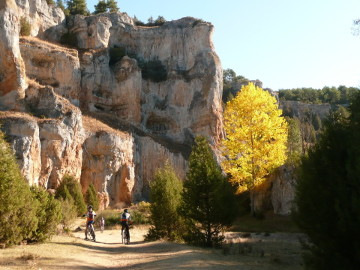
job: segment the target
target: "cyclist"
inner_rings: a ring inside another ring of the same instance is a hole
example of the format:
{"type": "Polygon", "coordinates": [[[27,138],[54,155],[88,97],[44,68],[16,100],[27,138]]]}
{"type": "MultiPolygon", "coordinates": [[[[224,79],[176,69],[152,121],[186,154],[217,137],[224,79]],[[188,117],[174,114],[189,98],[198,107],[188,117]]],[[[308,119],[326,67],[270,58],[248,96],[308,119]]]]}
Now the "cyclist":
{"type": "MultiPolygon", "coordinates": [[[[88,212],[82,216],[86,216],[87,218],[85,233],[85,240],[88,240],[87,235],[88,231],[90,228],[94,223],[94,219],[96,215],[95,211],[93,211],[93,209],[91,205],[89,205],[88,208],[88,212]]],[[[95,231],[94,233],[93,239],[95,242],[95,231]]],[[[94,230],[93,227],[92,230],[94,230]]]]}
{"type": "Polygon", "coordinates": [[[122,232],[122,234],[125,229],[127,231],[129,236],[130,236],[129,228],[129,224],[132,224],[131,217],[130,213],[129,213],[128,209],[125,209],[123,213],[121,214],[121,218],[122,232]]]}
{"type": "Polygon", "coordinates": [[[103,216],[100,218],[100,228],[103,233],[105,225],[105,220],[103,216]]]}

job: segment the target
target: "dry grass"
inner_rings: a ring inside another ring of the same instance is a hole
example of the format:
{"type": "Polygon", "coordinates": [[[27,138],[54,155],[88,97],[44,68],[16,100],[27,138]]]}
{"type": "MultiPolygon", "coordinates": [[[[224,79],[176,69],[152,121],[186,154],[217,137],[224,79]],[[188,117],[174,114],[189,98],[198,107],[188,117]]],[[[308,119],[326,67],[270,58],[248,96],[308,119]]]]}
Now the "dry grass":
{"type": "Polygon", "coordinates": [[[20,44],[33,46],[35,47],[44,48],[44,47],[49,49],[67,53],[68,54],[72,55],[74,57],[78,58],[78,51],[75,49],[73,49],[62,46],[59,44],[52,43],[35,37],[27,36],[28,37],[21,36],[19,42],[21,43],[20,44]]]}
{"type": "Polygon", "coordinates": [[[240,217],[235,221],[231,229],[231,230],[235,231],[248,232],[282,232],[295,233],[299,233],[300,231],[290,216],[283,216],[274,214],[271,212],[267,212],[269,213],[265,213],[263,219],[258,219],[253,217],[248,214],[240,217]]]}
{"type": "Polygon", "coordinates": [[[298,270],[302,269],[299,245],[296,238],[289,234],[253,235],[249,238],[242,239],[238,233],[229,234],[228,238],[233,242],[227,253],[222,249],[205,249],[193,247],[183,244],[173,243],[164,241],[144,242],[144,236],[148,230],[148,226],[135,226],[131,231],[131,245],[125,245],[121,244],[119,228],[115,230],[105,229],[104,233],[97,232],[97,242],[83,240],[85,220],[80,218],[76,224],[80,224],[82,231],[73,233],[73,236],[55,236],[50,242],[43,244],[19,246],[0,250],[0,269],[71,269],[75,270],[86,269],[131,269],[135,270],[150,269],[164,270],[171,269],[208,269],[277,270],[298,270]]]}
{"type": "Polygon", "coordinates": [[[119,130],[114,129],[102,122],[92,117],[83,115],[83,125],[86,130],[94,133],[103,131],[118,135],[118,136],[122,137],[126,137],[129,136],[128,134],[119,130]]]}
{"type": "Polygon", "coordinates": [[[23,119],[35,121],[38,121],[38,118],[31,115],[27,113],[22,112],[8,111],[0,111],[0,119],[10,118],[15,119],[23,119]]]}

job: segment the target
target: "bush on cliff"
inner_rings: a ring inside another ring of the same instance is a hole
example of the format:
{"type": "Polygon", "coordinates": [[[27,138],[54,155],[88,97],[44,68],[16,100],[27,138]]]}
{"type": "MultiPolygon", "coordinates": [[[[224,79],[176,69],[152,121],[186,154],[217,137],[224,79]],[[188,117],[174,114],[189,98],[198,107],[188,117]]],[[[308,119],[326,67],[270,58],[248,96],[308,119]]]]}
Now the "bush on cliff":
{"type": "Polygon", "coordinates": [[[150,222],[152,225],[146,237],[148,240],[166,238],[170,240],[174,240],[180,238],[182,225],[181,219],[178,210],[181,200],[182,182],[178,179],[172,166],[167,162],[164,167],[156,171],[154,180],[150,183],[150,195],[151,203],[150,210],[151,214],[150,217],[150,222]]]}
{"type": "Polygon", "coordinates": [[[332,114],[316,146],[309,151],[308,156],[302,160],[296,196],[297,211],[293,214],[298,226],[309,236],[309,242],[304,244],[308,252],[304,256],[307,269],[358,269],[360,262],[360,175],[360,95],[350,105],[351,116],[347,117],[339,113],[332,114]]]}
{"type": "Polygon", "coordinates": [[[31,32],[31,26],[27,19],[25,18],[27,17],[21,17],[20,22],[20,36],[29,36],[31,32]]]}
{"type": "Polygon", "coordinates": [[[72,176],[68,175],[65,175],[61,183],[57,189],[56,192],[55,197],[58,199],[62,198],[64,200],[73,200],[75,207],[76,207],[77,215],[81,215],[85,213],[87,208],[84,199],[81,189],[80,183],[72,176]]]}
{"type": "Polygon", "coordinates": [[[38,225],[38,220],[36,216],[37,202],[30,192],[30,188],[21,174],[20,170],[13,154],[8,144],[5,142],[3,133],[0,131],[0,243],[6,244],[6,246],[20,243],[29,238],[36,229],[38,225]]]}

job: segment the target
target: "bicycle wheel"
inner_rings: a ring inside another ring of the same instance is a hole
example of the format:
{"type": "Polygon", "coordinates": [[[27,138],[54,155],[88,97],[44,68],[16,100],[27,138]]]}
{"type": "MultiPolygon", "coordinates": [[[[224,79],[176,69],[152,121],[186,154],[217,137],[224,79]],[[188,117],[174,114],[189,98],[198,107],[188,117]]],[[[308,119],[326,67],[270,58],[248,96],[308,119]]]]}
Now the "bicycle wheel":
{"type": "Polygon", "coordinates": [[[95,242],[96,241],[94,228],[92,224],[90,227],[90,234],[92,238],[93,241],[95,242]]]}
{"type": "Polygon", "coordinates": [[[125,244],[129,244],[130,242],[130,233],[128,229],[126,229],[125,232],[125,244]]]}

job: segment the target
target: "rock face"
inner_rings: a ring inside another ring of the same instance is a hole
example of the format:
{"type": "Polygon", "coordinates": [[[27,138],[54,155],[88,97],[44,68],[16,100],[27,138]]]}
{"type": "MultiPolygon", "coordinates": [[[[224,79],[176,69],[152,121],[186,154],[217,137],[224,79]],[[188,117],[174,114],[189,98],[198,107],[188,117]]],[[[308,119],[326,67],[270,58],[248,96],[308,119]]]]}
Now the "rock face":
{"type": "Polygon", "coordinates": [[[16,4],[18,7],[18,13],[20,17],[25,17],[31,25],[31,35],[33,36],[42,35],[44,31],[51,27],[56,26],[60,24],[65,20],[65,16],[61,9],[56,7],[55,5],[48,5],[46,0],[15,0],[16,4]]]}
{"type": "Polygon", "coordinates": [[[70,100],[75,105],[79,106],[81,77],[80,64],[77,50],[62,47],[36,39],[27,37],[22,37],[20,40],[20,50],[24,60],[27,77],[35,80],[43,85],[51,85],[56,93],[70,100]]]}
{"type": "Polygon", "coordinates": [[[124,133],[117,132],[111,133],[104,131],[98,131],[88,136],[83,145],[83,158],[81,178],[81,183],[84,191],[86,191],[89,185],[93,184],[97,190],[101,192],[101,196],[103,199],[103,203],[102,207],[107,207],[108,205],[115,206],[120,203],[130,204],[133,200],[132,195],[135,182],[134,160],[133,155],[134,141],[131,135],[124,133]]]}
{"type": "Polygon", "coordinates": [[[293,167],[287,166],[283,165],[285,166],[280,167],[275,174],[271,176],[273,185],[272,184],[271,197],[272,204],[275,214],[286,215],[290,215],[293,207],[294,207],[293,203],[295,196],[295,192],[296,180],[294,170],[296,169],[293,167]]]}
{"type": "Polygon", "coordinates": [[[24,97],[24,90],[26,86],[25,81],[25,71],[19,48],[19,23],[20,19],[17,6],[14,0],[4,0],[0,2],[0,110],[16,109],[20,110],[20,106],[17,102],[17,99],[24,97]]]}
{"type": "Polygon", "coordinates": [[[2,126],[1,127],[11,142],[18,163],[22,173],[30,185],[38,185],[41,173],[41,145],[39,133],[39,126],[36,119],[25,114],[17,113],[8,113],[0,112],[0,117],[2,126]]]}
{"type": "Polygon", "coordinates": [[[125,204],[149,198],[149,185],[156,170],[169,160],[180,178],[184,178],[187,167],[187,161],[195,136],[206,135],[215,150],[223,134],[222,111],[222,68],[211,41],[213,26],[209,23],[189,17],[174,21],[166,22],[163,26],[149,27],[135,26],[133,20],[124,13],[101,14],[87,17],[78,15],[71,17],[65,22],[65,17],[61,10],[43,0],[6,0],[0,2],[0,108],[1,128],[9,137],[23,173],[30,184],[43,186],[49,189],[57,188],[65,174],[70,174],[80,181],[84,193],[90,184],[94,185],[101,200],[101,208],[125,204]],[[32,26],[31,37],[18,37],[20,17],[26,17],[32,26]],[[62,47],[64,34],[76,40],[77,48],[62,47]]]}

